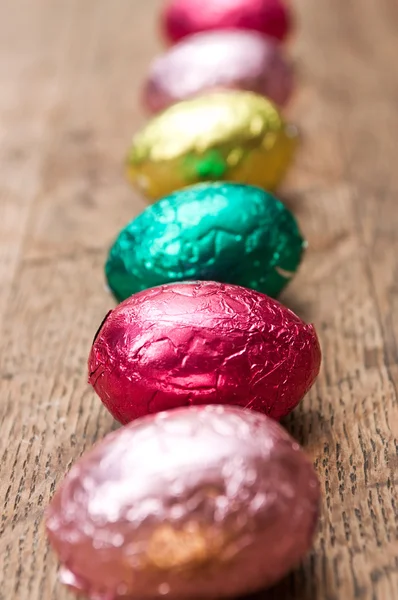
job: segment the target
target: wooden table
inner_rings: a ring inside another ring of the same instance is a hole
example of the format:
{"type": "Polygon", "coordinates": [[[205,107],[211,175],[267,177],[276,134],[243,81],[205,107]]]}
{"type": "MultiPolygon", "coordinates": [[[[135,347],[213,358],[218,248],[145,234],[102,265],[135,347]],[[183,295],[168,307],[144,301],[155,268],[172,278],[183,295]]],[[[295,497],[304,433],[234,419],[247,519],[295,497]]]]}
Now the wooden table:
{"type": "MultiPolygon", "coordinates": [[[[65,600],[71,596],[56,583],[57,562],[47,546],[43,529],[43,510],[72,462],[115,426],[86,382],[86,359],[96,328],[113,301],[104,288],[103,265],[108,246],[118,230],[145,206],[144,200],[130,190],[124,179],[122,161],[131,135],[145,118],[139,107],[140,86],[150,59],[157,50],[156,13],[160,0],[0,0],[0,305],[1,381],[0,494],[2,509],[0,532],[0,600],[65,600]]],[[[284,191],[285,200],[297,215],[311,245],[301,272],[282,299],[300,315],[316,323],[324,351],[323,369],[317,384],[286,425],[311,454],[321,479],[324,499],[323,514],[314,551],[297,571],[266,597],[282,600],[388,600],[398,598],[397,476],[398,288],[398,4],[392,0],[297,0],[298,28],[291,50],[297,62],[300,86],[290,112],[303,130],[303,149],[284,191]]]]}

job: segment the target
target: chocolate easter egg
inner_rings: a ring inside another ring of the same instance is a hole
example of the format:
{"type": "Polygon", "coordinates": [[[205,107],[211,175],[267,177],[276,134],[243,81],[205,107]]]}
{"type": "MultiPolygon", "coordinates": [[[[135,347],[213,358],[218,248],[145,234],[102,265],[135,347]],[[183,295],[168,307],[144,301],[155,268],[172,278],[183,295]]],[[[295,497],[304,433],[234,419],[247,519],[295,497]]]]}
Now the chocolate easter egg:
{"type": "Polygon", "coordinates": [[[277,109],[270,101],[260,95],[241,91],[227,91],[208,94],[176,104],[152,119],[134,139],[127,159],[129,179],[149,198],[157,199],[189,185],[205,181],[224,180],[251,184],[268,189],[273,189],[280,183],[294,155],[299,136],[295,127],[284,122],[277,109]]]}
{"type": "Polygon", "coordinates": [[[150,111],[158,112],[178,102],[212,90],[226,88],[251,91],[265,96],[280,106],[284,105],[292,94],[294,80],[292,66],[285,58],[278,45],[272,39],[254,31],[234,30],[224,30],[201,33],[187,37],[167,52],[154,60],[144,87],[144,102],[150,111]]]}
{"type": "Polygon", "coordinates": [[[162,284],[187,280],[213,280],[227,282],[253,288],[272,296],[277,296],[287,284],[299,266],[305,245],[294,217],[287,208],[271,194],[256,187],[230,183],[209,183],[186,188],[169,196],[150,206],[123,229],[110,250],[105,269],[108,283],[116,298],[120,301],[139,291],[162,284]]]}
{"type": "Polygon", "coordinates": [[[295,407],[312,385],[319,371],[321,356],[318,340],[313,327],[306,324],[293,313],[276,301],[256,291],[233,285],[210,282],[190,282],[165,285],[135,294],[111,311],[96,336],[88,362],[89,380],[105,405],[116,419],[123,424],[148,414],[185,406],[205,404],[233,404],[259,411],[277,419],[287,414],[295,407]]]}
{"type": "Polygon", "coordinates": [[[169,0],[164,9],[161,22],[165,37],[171,42],[175,42],[185,37],[201,31],[216,30],[221,30],[229,28],[237,28],[247,30],[254,30],[267,35],[281,41],[285,39],[292,27],[292,17],[287,3],[281,0],[169,0]]]}
{"type": "Polygon", "coordinates": [[[272,585],[297,564],[310,547],[316,526],[320,499],[319,484],[312,466],[300,448],[279,425],[262,415],[236,408],[197,407],[175,411],[142,419],[108,436],[74,466],[56,494],[47,512],[47,529],[50,541],[62,561],[61,580],[78,593],[83,593],[93,600],[151,600],[167,596],[168,600],[209,599],[241,595],[272,585]]]}

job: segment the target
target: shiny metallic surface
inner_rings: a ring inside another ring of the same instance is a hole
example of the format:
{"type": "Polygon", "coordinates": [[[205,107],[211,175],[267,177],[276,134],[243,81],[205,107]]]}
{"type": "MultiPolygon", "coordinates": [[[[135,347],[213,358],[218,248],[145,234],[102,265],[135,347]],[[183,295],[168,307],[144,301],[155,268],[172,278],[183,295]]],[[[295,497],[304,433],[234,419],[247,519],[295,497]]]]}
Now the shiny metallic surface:
{"type": "Polygon", "coordinates": [[[208,94],[176,104],[152,119],[134,139],[127,159],[128,177],[150,199],[158,199],[186,186],[205,181],[224,180],[250,184],[271,190],[280,183],[293,158],[298,142],[298,133],[295,127],[285,123],[276,107],[267,99],[257,94],[240,91],[228,91],[208,94]]]}
{"type": "Polygon", "coordinates": [[[77,592],[85,594],[93,600],[136,600],[166,597],[170,599],[215,598],[241,595],[273,584],[298,563],[310,547],[317,521],[320,494],[318,480],[311,465],[300,448],[278,424],[257,413],[229,407],[196,407],[162,414],[140,420],[108,436],[74,466],[55,496],[47,512],[47,529],[50,540],[62,563],[61,580],[77,592]]]}
{"type": "Polygon", "coordinates": [[[292,65],[284,56],[280,47],[275,41],[255,31],[233,30],[207,32],[189,36],[154,60],[144,87],[144,101],[147,108],[155,113],[165,109],[175,103],[212,90],[226,88],[251,91],[265,96],[278,105],[283,106],[291,96],[294,85],[294,77],[292,65]]]}
{"type": "Polygon", "coordinates": [[[230,183],[209,183],[187,188],[163,199],[149,207],[122,230],[111,248],[105,268],[108,284],[117,299],[121,301],[142,290],[167,283],[190,280],[211,280],[227,282],[256,289],[271,296],[277,296],[291,279],[298,268],[306,245],[293,215],[282,203],[269,193],[255,187],[230,183]]]}
{"type": "Polygon", "coordinates": [[[321,359],[320,347],[314,328],[300,320],[295,314],[276,301],[256,291],[237,286],[212,282],[193,282],[165,285],[136,294],[122,303],[109,314],[99,331],[92,348],[88,362],[89,380],[107,408],[118,421],[125,423],[149,414],[180,407],[204,404],[233,404],[259,411],[277,419],[289,413],[299,402],[312,385],[319,371],[321,359]]]}
{"type": "Polygon", "coordinates": [[[292,27],[292,16],[287,2],[280,0],[170,0],[166,4],[162,16],[162,27],[166,39],[174,43],[185,37],[201,31],[216,30],[231,28],[237,28],[245,30],[255,30],[281,41],[285,39],[292,27]]]}

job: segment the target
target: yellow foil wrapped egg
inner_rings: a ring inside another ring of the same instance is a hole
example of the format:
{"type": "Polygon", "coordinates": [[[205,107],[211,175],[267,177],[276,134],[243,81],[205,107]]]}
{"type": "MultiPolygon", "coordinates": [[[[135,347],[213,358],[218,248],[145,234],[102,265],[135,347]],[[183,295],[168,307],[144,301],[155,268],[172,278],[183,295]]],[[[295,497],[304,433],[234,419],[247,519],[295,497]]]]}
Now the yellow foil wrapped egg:
{"type": "Polygon", "coordinates": [[[267,98],[250,92],[229,91],[208,94],[176,104],[153,119],[134,139],[128,155],[128,177],[148,197],[155,200],[183,187],[204,181],[221,180],[241,182],[271,190],[278,186],[291,162],[298,143],[298,133],[295,126],[285,123],[276,107],[267,98]]]}

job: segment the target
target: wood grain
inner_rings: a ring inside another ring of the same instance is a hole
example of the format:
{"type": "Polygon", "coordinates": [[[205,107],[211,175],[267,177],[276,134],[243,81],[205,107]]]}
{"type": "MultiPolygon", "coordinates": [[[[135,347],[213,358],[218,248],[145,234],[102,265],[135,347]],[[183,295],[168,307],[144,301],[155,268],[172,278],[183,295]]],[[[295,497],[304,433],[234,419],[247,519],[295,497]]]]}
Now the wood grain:
{"type": "MultiPolygon", "coordinates": [[[[104,289],[102,269],[107,248],[118,229],[143,208],[145,202],[130,190],[124,180],[122,162],[130,136],[144,119],[139,106],[139,90],[148,62],[157,49],[156,12],[161,0],[0,0],[0,349],[1,354],[0,451],[0,600],[66,600],[71,596],[56,583],[57,561],[47,547],[43,527],[43,511],[55,489],[74,460],[115,425],[86,383],[86,360],[93,335],[113,301],[104,289]]],[[[311,245],[303,268],[283,301],[318,327],[324,353],[323,371],[314,389],[285,425],[307,447],[322,481],[324,503],[316,548],[299,569],[268,594],[259,594],[258,599],[305,600],[398,599],[398,420],[397,397],[398,373],[398,167],[398,93],[397,52],[398,4],[393,0],[302,0],[294,3],[298,16],[297,33],[290,46],[299,70],[300,88],[289,112],[303,129],[303,149],[282,195],[298,217],[311,245]]]]}

